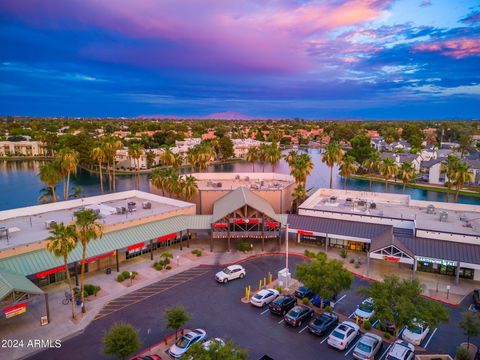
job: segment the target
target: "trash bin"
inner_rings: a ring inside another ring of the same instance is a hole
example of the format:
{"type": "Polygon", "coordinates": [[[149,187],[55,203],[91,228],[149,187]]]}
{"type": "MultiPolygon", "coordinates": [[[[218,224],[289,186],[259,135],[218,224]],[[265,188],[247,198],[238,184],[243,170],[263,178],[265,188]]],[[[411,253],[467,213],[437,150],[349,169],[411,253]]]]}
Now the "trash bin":
{"type": "Polygon", "coordinates": [[[106,267],[106,274],[109,275],[111,274],[112,270],[109,266],[107,269],[106,267]]]}
{"type": "Polygon", "coordinates": [[[79,306],[82,304],[81,298],[77,298],[76,301],[76,305],[79,306]]]}

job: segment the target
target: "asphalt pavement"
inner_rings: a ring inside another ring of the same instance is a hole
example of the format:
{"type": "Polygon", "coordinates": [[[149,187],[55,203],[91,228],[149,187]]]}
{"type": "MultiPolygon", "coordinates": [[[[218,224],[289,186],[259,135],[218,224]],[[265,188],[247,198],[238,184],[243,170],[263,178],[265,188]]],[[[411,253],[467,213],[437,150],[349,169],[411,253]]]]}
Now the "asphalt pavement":
{"type": "MultiPolygon", "coordinates": [[[[160,341],[173,331],[165,329],[164,308],[179,304],[183,305],[193,318],[186,325],[189,329],[202,328],[206,330],[208,338],[217,337],[233,341],[249,351],[249,359],[257,359],[266,354],[276,360],[305,359],[352,359],[352,350],[359,338],[358,336],[347,351],[338,351],[328,346],[325,337],[318,337],[308,332],[305,324],[300,328],[295,328],[285,325],[281,317],[270,314],[267,308],[261,309],[241,303],[240,299],[244,294],[246,286],[251,285],[252,289],[258,286],[259,280],[267,276],[269,272],[275,273],[284,266],[284,258],[280,256],[251,259],[243,264],[247,271],[247,277],[224,284],[218,284],[213,277],[220,268],[215,266],[195,268],[188,273],[181,273],[152,285],[147,290],[141,289],[121,301],[114,302],[101,311],[99,315],[85,330],[82,334],[63,342],[61,348],[47,350],[30,357],[37,360],[76,359],[112,359],[102,354],[102,337],[105,331],[116,322],[121,321],[127,322],[138,328],[144,349],[160,341]]],[[[422,345],[427,344],[427,350],[453,354],[457,345],[465,340],[458,324],[461,312],[466,310],[469,304],[468,300],[460,307],[450,307],[450,322],[430,331],[422,345]]],[[[368,285],[368,281],[356,277],[352,289],[338,295],[335,310],[348,316],[352,314],[363,299],[357,292],[358,287],[368,285]]],[[[289,260],[292,273],[296,264],[305,260],[292,256],[289,260]]],[[[388,348],[385,343],[377,360],[382,360],[388,348]]],[[[161,358],[169,358],[164,353],[161,358]]]]}

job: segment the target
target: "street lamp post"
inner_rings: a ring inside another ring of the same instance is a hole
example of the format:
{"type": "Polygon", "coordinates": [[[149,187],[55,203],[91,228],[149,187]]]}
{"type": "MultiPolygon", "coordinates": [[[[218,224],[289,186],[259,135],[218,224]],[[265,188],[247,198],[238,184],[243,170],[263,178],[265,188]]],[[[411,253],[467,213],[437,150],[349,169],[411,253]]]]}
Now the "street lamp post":
{"type": "Polygon", "coordinates": [[[289,261],[289,256],[288,229],[288,224],[286,224],[285,229],[285,253],[286,257],[285,259],[286,263],[285,272],[285,290],[289,291],[288,290],[289,286],[289,274],[290,274],[289,270],[289,266],[288,259],[289,261]]]}

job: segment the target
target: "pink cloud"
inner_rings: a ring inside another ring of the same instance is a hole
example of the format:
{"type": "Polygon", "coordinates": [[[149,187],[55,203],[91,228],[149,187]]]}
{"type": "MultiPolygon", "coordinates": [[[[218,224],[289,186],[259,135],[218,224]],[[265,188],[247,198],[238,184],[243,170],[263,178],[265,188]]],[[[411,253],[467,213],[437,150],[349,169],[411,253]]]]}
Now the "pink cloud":
{"type": "Polygon", "coordinates": [[[438,41],[429,43],[425,43],[417,45],[414,49],[417,51],[426,52],[439,52],[444,55],[450,57],[458,59],[470,56],[480,56],[480,39],[464,38],[459,38],[442,41],[438,41]]]}
{"type": "Polygon", "coordinates": [[[214,69],[243,69],[247,71],[295,72],[309,69],[316,64],[308,55],[308,48],[312,38],[316,41],[329,38],[331,31],[376,20],[393,0],[348,0],[327,2],[323,1],[312,1],[301,4],[292,0],[248,0],[244,1],[192,0],[101,0],[72,0],[66,1],[44,0],[5,0],[0,3],[0,11],[5,11],[36,27],[54,30],[95,28],[132,39],[132,42],[91,43],[78,51],[82,56],[107,61],[152,67],[181,65],[214,69]],[[160,42],[158,47],[144,44],[160,42]],[[165,51],[165,43],[169,51],[165,51]]]}

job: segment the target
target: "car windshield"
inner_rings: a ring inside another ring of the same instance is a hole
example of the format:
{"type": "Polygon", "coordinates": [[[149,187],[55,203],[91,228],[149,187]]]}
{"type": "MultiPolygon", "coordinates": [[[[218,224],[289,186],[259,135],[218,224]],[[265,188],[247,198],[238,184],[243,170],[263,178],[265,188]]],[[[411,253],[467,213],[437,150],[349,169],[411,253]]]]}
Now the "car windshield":
{"type": "Polygon", "coordinates": [[[371,352],[372,348],[371,346],[362,342],[359,342],[357,346],[358,350],[359,350],[365,353],[369,354],[371,352]]]}
{"type": "Polygon", "coordinates": [[[371,303],[367,302],[363,303],[359,306],[359,310],[369,313],[373,311],[373,305],[371,303]]]}
{"type": "Polygon", "coordinates": [[[294,317],[298,317],[301,311],[300,309],[293,309],[292,311],[291,309],[289,316],[294,317]]]}
{"type": "Polygon", "coordinates": [[[281,297],[276,300],[274,302],[275,305],[281,305],[288,300],[286,299],[288,298],[281,297]]]}
{"type": "Polygon", "coordinates": [[[176,345],[177,347],[182,348],[182,349],[187,347],[190,341],[191,340],[183,336],[181,338],[177,340],[176,345]]]}
{"type": "Polygon", "coordinates": [[[408,328],[410,332],[417,334],[421,334],[423,330],[423,329],[421,326],[417,325],[413,324],[415,325],[413,325],[409,327],[408,328]]]}
{"type": "Polygon", "coordinates": [[[256,299],[261,299],[264,297],[262,295],[258,294],[257,294],[253,297],[256,299]]]}
{"type": "Polygon", "coordinates": [[[335,329],[332,333],[332,337],[333,336],[339,339],[343,339],[345,338],[345,334],[337,331],[335,329]]]}
{"type": "Polygon", "coordinates": [[[223,269],[222,272],[224,272],[226,274],[231,274],[231,270],[227,268],[223,269]]]}

